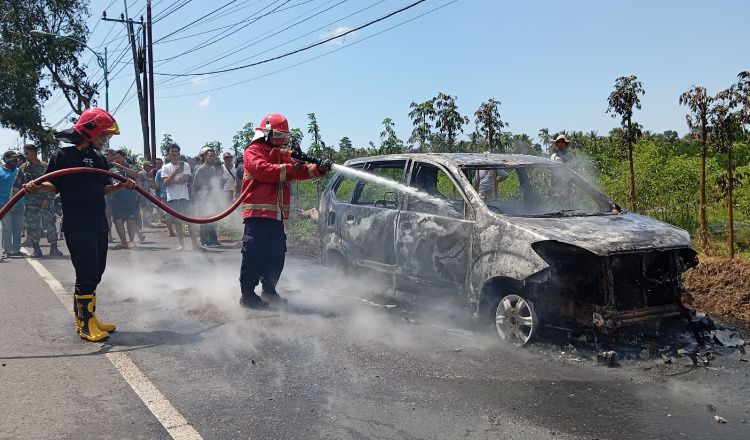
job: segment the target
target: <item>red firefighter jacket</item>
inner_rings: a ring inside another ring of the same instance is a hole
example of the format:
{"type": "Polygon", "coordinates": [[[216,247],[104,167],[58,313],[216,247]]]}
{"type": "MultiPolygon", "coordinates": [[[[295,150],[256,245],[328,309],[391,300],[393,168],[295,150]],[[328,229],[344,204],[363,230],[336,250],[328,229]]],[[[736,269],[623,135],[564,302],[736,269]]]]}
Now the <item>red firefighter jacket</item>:
{"type": "Polygon", "coordinates": [[[293,171],[293,159],[266,143],[262,138],[253,142],[246,148],[243,156],[244,170],[242,185],[243,192],[250,186],[250,191],[242,201],[243,218],[256,217],[270,218],[281,220],[289,218],[289,214],[291,195],[291,180],[305,180],[326,175],[313,164],[305,164],[300,172],[293,171]]]}

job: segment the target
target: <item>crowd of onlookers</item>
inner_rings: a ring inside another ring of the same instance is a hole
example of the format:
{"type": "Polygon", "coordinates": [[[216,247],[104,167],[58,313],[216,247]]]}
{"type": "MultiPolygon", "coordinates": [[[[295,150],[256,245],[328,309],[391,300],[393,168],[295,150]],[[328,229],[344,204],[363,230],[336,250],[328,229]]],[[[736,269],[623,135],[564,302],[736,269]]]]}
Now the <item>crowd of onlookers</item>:
{"type": "MultiPolygon", "coordinates": [[[[197,157],[191,158],[182,155],[178,143],[168,145],[167,157],[144,162],[140,167],[129,157],[126,150],[105,149],[103,154],[109,165],[110,171],[132,179],[141,187],[176,211],[189,216],[206,217],[214,216],[225,210],[238,197],[243,175],[241,157],[235,161],[231,152],[224,152],[220,161],[211,148],[203,148],[197,157]]],[[[184,237],[189,235],[193,250],[204,251],[208,247],[219,245],[216,223],[200,225],[184,222],[160,209],[136,191],[119,191],[105,198],[110,243],[116,243],[111,249],[128,249],[136,247],[136,236],[141,243],[145,240],[144,227],[166,227],[165,231],[171,237],[176,237],[179,244],[176,250],[180,251],[185,248],[184,237]]],[[[59,231],[58,217],[62,215],[59,196],[41,193],[25,195],[2,220],[2,259],[25,255],[21,250],[22,245],[33,247],[32,257],[40,258],[44,256],[39,245],[40,239],[45,236],[50,245],[49,256],[62,256],[56,243],[64,237],[59,231]]],[[[13,195],[22,189],[22,185],[43,175],[47,165],[39,159],[37,146],[30,144],[25,146],[23,152],[8,151],[3,154],[3,165],[0,169],[0,207],[6,204],[13,195]]]]}

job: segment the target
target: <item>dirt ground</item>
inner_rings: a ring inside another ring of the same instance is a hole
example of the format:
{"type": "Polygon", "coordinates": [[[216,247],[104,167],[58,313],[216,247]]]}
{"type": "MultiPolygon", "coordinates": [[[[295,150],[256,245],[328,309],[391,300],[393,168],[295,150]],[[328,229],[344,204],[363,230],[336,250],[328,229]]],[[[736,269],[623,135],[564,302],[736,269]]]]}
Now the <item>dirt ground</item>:
{"type": "Polygon", "coordinates": [[[730,327],[738,328],[745,338],[750,336],[750,260],[744,259],[731,259],[699,255],[700,264],[686,272],[683,276],[684,284],[688,292],[693,299],[692,305],[697,309],[712,315],[716,320],[730,327]]]}

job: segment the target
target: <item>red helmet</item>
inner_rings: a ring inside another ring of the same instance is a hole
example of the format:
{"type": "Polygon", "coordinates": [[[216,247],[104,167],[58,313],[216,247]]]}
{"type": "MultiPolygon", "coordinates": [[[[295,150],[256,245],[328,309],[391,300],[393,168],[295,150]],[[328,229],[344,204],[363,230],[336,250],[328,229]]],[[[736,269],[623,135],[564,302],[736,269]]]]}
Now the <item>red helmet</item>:
{"type": "Polygon", "coordinates": [[[264,117],[259,125],[255,130],[265,131],[268,141],[274,145],[283,145],[289,142],[291,135],[287,119],[279,113],[270,113],[264,117]]]}
{"type": "Polygon", "coordinates": [[[85,110],[78,119],[73,128],[87,140],[92,141],[98,137],[103,132],[113,135],[120,134],[118,125],[113,116],[105,110],[97,107],[92,107],[85,110]]]}

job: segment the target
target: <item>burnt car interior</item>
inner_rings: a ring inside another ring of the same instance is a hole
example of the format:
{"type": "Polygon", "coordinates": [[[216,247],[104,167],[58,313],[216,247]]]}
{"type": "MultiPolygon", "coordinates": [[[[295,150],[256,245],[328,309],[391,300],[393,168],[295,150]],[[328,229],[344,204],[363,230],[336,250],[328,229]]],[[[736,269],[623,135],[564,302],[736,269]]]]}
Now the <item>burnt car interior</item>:
{"type": "Polygon", "coordinates": [[[485,169],[495,176],[501,173],[507,173],[507,178],[498,182],[488,191],[479,195],[491,211],[498,214],[513,216],[597,215],[616,212],[613,205],[595,189],[573,174],[563,165],[558,166],[536,165],[495,167],[491,168],[473,167],[465,171],[471,181],[477,180],[478,169],[485,169]]]}
{"type": "Polygon", "coordinates": [[[428,200],[420,199],[416,197],[410,197],[408,210],[413,211],[439,215],[456,218],[464,218],[465,210],[465,201],[461,192],[446,173],[441,169],[431,164],[420,162],[416,162],[414,166],[411,176],[410,186],[416,188],[430,196],[438,199],[443,203],[438,205],[428,200]]]}

